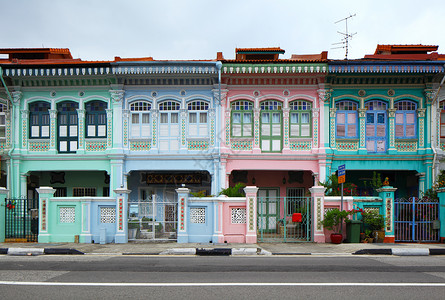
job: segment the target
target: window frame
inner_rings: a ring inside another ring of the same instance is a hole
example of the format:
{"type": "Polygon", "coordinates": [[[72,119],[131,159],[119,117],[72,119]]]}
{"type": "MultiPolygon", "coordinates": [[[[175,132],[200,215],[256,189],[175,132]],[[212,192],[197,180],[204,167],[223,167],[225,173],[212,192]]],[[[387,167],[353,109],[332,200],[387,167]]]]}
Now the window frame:
{"type": "Polygon", "coordinates": [[[439,117],[439,126],[440,138],[445,138],[445,100],[443,100],[439,102],[439,108],[441,108],[441,109],[439,117]],[[442,116],[444,116],[444,120],[442,123],[442,116]],[[442,127],[443,125],[443,129],[442,131],[442,127]]]}
{"type": "Polygon", "coordinates": [[[312,102],[305,100],[294,100],[289,103],[289,109],[290,107],[289,116],[289,138],[312,138],[313,131],[312,130],[312,102]],[[302,122],[302,115],[307,113],[309,117],[308,119],[309,131],[309,135],[305,136],[301,135],[302,131],[301,128],[302,124],[307,124],[302,122]],[[297,125],[299,129],[299,135],[292,134],[292,125],[297,125]],[[292,122],[292,118],[293,114],[297,114],[298,118],[298,122],[292,122]]]}
{"type": "Polygon", "coordinates": [[[193,100],[187,104],[187,109],[188,137],[209,137],[209,124],[208,122],[209,118],[208,112],[209,108],[209,104],[207,101],[199,100],[193,100]],[[196,134],[192,134],[191,131],[193,128],[192,124],[196,124],[196,134]],[[191,123],[191,115],[195,116],[196,122],[191,123]],[[202,121],[201,118],[205,114],[205,122],[202,121]]]}
{"type": "Polygon", "coordinates": [[[254,136],[253,132],[254,116],[253,112],[254,104],[251,100],[237,100],[230,103],[231,111],[231,123],[230,132],[231,138],[253,138],[254,136]],[[233,135],[234,129],[234,125],[240,125],[240,135],[233,135]],[[240,117],[240,123],[234,123],[234,115],[239,113],[240,117]],[[245,134],[245,129],[247,124],[250,124],[250,134],[245,134]],[[250,122],[245,124],[245,116],[250,114],[250,122]]]}
{"type": "Polygon", "coordinates": [[[51,123],[50,117],[51,103],[44,101],[38,101],[29,103],[28,107],[29,111],[29,139],[50,139],[51,134],[50,121],[51,123]],[[44,127],[48,127],[48,135],[43,137],[42,132],[44,127]],[[33,107],[42,105],[43,110],[46,106],[46,111],[38,109],[37,112],[33,107]],[[34,125],[38,131],[38,136],[33,136],[33,129],[34,125]],[[32,119],[37,118],[37,121],[32,119]]]}
{"type": "Polygon", "coordinates": [[[2,103],[0,103],[0,140],[6,140],[6,123],[7,111],[8,109],[6,104],[2,103]]]}
{"type": "Polygon", "coordinates": [[[107,114],[106,110],[108,109],[108,103],[103,101],[98,100],[95,100],[85,103],[85,138],[107,138],[107,114]],[[94,126],[95,130],[95,135],[89,135],[89,127],[94,126]],[[99,126],[105,126],[104,135],[99,135],[99,126]],[[101,104],[97,106],[103,108],[103,110],[91,110],[91,107],[97,104],[101,104]],[[94,119],[90,121],[90,115],[94,119]]]}
{"type": "Polygon", "coordinates": [[[406,100],[400,100],[395,102],[394,104],[394,108],[396,109],[395,113],[394,126],[395,132],[394,130],[394,135],[395,139],[417,139],[417,103],[411,100],[410,100],[404,99],[406,100]],[[409,136],[406,135],[407,127],[410,126],[410,125],[414,127],[414,134],[409,136]],[[411,105],[415,108],[413,109],[400,109],[396,106],[407,104],[411,105]],[[403,136],[397,135],[397,126],[401,126],[401,124],[403,124],[403,136]],[[407,123],[407,116],[410,114],[414,115],[413,116],[413,122],[411,123],[407,123]],[[402,115],[403,117],[403,123],[398,123],[397,122],[397,115],[402,115]]]}
{"type": "Polygon", "coordinates": [[[130,116],[130,139],[135,139],[150,138],[152,135],[152,115],[151,113],[152,105],[149,101],[141,100],[137,100],[129,104],[130,116]],[[143,134],[143,125],[148,127],[147,134],[143,134]],[[148,114],[148,123],[144,123],[144,116],[148,114]],[[133,116],[138,116],[138,123],[133,123],[134,119],[133,116]],[[138,132],[138,135],[134,135],[135,128],[138,132]]]}
{"type": "Polygon", "coordinates": [[[336,102],[336,106],[335,127],[335,133],[336,139],[359,139],[358,132],[358,127],[359,122],[358,115],[358,103],[352,100],[343,100],[336,102]],[[345,125],[345,136],[338,136],[338,129],[339,125],[345,125]],[[339,123],[338,116],[342,112],[345,116],[345,123],[339,123]],[[349,129],[348,127],[354,125],[355,127],[355,135],[348,135],[349,129]],[[355,117],[355,123],[349,123],[348,120],[350,114],[353,114],[355,117]],[[347,109],[338,109],[343,104],[343,108],[349,108],[347,109]],[[344,104],[348,104],[351,106],[345,106],[344,104]]]}

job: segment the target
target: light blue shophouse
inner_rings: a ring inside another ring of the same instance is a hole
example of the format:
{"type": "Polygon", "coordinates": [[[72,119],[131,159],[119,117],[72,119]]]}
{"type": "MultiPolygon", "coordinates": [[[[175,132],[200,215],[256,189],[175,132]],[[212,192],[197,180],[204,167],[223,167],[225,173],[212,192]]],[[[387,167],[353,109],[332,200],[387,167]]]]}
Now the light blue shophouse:
{"type": "Polygon", "coordinates": [[[183,218],[178,208],[178,195],[175,189],[188,188],[193,193],[198,193],[202,196],[216,194],[220,191],[219,156],[220,107],[219,98],[219,81],[220,63],[213,61],[158,61],[133,59],[129,61],[118,59],[111,65],[121,91],[122,125],[119,129],[122,140],[119,145],[125,160],[124,169],[123,187],[131,190],[128,201],[129,217],[129,239],[179,240],[177,242],[212,242],[215,229],[216,207],[213,202],[197,201],[187,206],[187,221],[201,226],[190,226],[190,231],[197,227],[199,232],[188,232],[187,237],[177,237],[178,219],[183,218]]]}

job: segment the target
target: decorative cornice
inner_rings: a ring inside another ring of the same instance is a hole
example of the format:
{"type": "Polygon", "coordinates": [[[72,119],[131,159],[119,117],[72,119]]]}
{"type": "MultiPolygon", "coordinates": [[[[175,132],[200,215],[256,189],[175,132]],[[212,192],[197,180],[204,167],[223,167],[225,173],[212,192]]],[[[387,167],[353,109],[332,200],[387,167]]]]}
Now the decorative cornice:
{"type": "Polygon", "coordinates": [[[283,74],[306,73],[326,73],[328,69],[327,64],[323,63],[315,63],[313,64],[241,64],[224,64],[222,68],[222,73],[227,74],[261,74],[265,73],[274,74],[283,74]]]}
{"type": "Polygon", "coordinates": [[[71,76],[94,75],[107,75],[112,73],[110,67],[71,67],[52,67],[30,68],[23,67],[21,68],[4,68],[4,75],[11,77],[48,77],[55,76],[53,77],[71,76]]]}
{"type": "Polygon", "coordinates": [[[173,66],[169,66],[165,65],[163,66],[120,66],[112,67],[112,73],[116,75],[133,75],[156,74],[218,74],[218,71],[215,66],[201,66],[197,65],[187,66],[179,66],[181,65],[173,66]]]}
{"type": "Polygon", "coordinates": [[[376,64],[370,65],[366,64],[358,64],[360,65],[352,64],[346,65],[329,65],[329,73],[438,73],[443,71],[443,67],[438,65],[430,65],[418,64],[408,65],[404,64],[400,65],[376,64]]]}

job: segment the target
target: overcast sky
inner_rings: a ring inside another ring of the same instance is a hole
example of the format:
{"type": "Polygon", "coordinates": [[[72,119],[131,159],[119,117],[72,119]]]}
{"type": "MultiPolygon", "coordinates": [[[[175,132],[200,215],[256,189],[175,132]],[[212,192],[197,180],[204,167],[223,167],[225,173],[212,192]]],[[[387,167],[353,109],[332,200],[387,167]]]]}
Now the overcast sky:
{"type": "Polygon", "coordinates": [[[1,23],[0,48],[25,48],[36,47],[69,48],[73,57],[85,60],[113,60],[115,56],[126,57],[152,57],[156,59],[216,59],[216,52],[223,52],[225,58],[234,59],[236,48],[265,47],[280,47],[287,52],[280,58],[290,58],[291,54],[315,54],[327,50],[329,59],[344,59],[345,49],[331,49],[337,46],[332,44],[342,41],[342,35],[337,32],[345,32],[345,22],[335,22],[355,14],[348,22],[349,33],[355,33],[349,44],[349,59],[359,58],[374,53],[377,44],[410,44],[439,45],[439,53],[445,54],[445,0],[306,0],[159,0],[0,0],[0,19],[1,23]]]}

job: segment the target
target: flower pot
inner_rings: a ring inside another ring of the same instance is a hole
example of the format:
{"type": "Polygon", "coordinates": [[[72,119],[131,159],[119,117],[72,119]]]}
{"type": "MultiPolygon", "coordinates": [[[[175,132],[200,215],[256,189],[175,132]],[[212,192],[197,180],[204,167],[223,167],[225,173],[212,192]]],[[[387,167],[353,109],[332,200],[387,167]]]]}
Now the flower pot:
{"type": "Polygon", "coordinates": [[[330,236],[331,240],[332,243],[337,244],[343,243],[342,242],[343,238],[342,234],[334,233],[333,232],[330,236]]]}
{"type": "Polygon", "coordinates": [[[380,230],[378,231],[374,231],[373,233],[375,240],[376,243],[383,243],[385,236],[385,232],[384,230],[380,230]]]}

